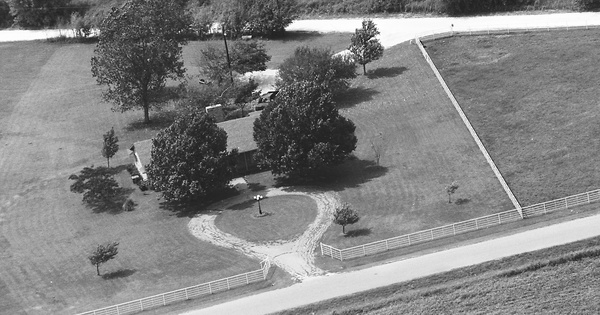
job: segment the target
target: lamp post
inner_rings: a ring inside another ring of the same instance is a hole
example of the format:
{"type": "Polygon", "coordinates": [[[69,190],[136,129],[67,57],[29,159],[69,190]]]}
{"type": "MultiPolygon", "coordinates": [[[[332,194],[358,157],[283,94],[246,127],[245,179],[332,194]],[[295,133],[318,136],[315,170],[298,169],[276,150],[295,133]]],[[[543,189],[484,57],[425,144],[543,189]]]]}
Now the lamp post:
{"type": "Polygon", "coordinates": [[[253,199],[257,200],[259,209],[259,215],[262,215],[263,214],[261,209],[260,200],[262,200],[264,197],[261,195],[257,195],[253,197],[255,198],[253,199]]]}

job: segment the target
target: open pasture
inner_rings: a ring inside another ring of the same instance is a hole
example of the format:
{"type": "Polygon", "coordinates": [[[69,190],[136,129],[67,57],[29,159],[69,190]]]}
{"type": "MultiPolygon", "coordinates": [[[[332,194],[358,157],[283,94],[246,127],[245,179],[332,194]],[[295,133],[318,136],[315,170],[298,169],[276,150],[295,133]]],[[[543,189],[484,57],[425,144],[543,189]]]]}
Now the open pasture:
{"type": "Polygon", "coordinates": [[[598,30],[578,31],[556,31],[505,36],[469,36],[449,38],[426,43],[428,51],[467,116],[518,200],[524,206],[600,188],[599,182],[600,178],[596,156],[600,148],[600,126],[597,121],[600,116],[598,83],[600,79],[600,42],[598,30]]]}
{"type": "Polygon", "coordinates": [[[347,202],[360,213],[360,222],[346,228],[348,236],[341,236],[341,226],[332,225],[323,237],[323,242],[341,248],[387,238],[510,209],[513,206],[432,72],[415,45],[403,43],[385,51],[382,59],[367,65],[368,75],[356,78],[346,97],[339,101],[340,112],[355,123],[358,142],[355,154],[358,159],[350,161],[333,171],[331,187],[341,195],[343,202],[347,202]],[[461,186],[452,197],[452,203],[448,203],[445,187],[455,181],[461,186]],[[380,165],[376,165],[374,147],[380,147],[380,165]]]}

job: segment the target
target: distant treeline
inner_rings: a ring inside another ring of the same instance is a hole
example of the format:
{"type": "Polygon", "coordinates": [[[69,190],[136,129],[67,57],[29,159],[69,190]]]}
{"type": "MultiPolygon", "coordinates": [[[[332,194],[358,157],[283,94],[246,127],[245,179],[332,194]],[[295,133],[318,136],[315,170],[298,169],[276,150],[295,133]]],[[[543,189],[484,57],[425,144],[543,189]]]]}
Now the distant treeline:
{"type": "Polygon", "coordinates": [[[555,9],[579,11],[586,11],[600,8],[600,0],[298,0],[298,12],[303,15],[352,14],[408,13],[431,13],[453,15],[464,15],[499,12],[533,10],[546,10],[555,9]]]}
{"type": "MultiPolygon", "coordinates": [[[[357,15],[395,13],[430,13],[446,15],[467,15],[500,12],[532,10],[551,10],[558,9],[562,10],[583,11],[595,10],[600,8],[600,0],[285,0],[286,5],[294,3],[293,11],[297,16],[332,15],[345,15],[350,14],[357,15]]],[[[127,0],[0,0],[0,28],[14,26],[22,28],[37,28],[73,25],[75,21],[93,26],[97,25],[112,6],[120,6],[127,0]]],[[[206,0],[164,0],[168,1],[179,1],[186,4],[192,15],[200,15],[215,17],[214,9],[209,15],[204,8],[211,7],[220,7],[222,2],[240,2],[240,6],[251,0],[230,0],[226,1],[206,0]]],[[[264,0],[266,4],[270,0],[264,0]]]]}

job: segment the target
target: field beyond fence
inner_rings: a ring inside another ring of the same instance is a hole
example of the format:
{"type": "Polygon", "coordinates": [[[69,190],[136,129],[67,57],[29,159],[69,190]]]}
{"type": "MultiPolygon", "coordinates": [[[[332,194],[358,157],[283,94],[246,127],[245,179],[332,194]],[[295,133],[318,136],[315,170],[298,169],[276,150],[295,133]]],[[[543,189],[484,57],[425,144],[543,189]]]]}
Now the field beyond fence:
{"type": "Polygon", "coordinates": [[[257,270],[222,279],[192,286],[136,300],[82,313],[77,315],[116,315],[131,314],[181,301],[192,299],[224,291],[254,283],[266,280],[271,265],[269,260],[265,259],[261,263],[261,268],[257,270]]]}
{"type": "Polygon", "coordinates": [[[320,243],[321,254],[342,261],[383,252],[393,249],[405,247],[426,242],[482,229],[501,224],[546,214],[555,211],[592,203],[600,201],[600,189],[591,191],[558,199],[521,208],[524,217],[522,219],[518,209],[511,210],[476,218],[447,225],[378,241],[343,249],[338,249],[332,246],[320,243]]]}

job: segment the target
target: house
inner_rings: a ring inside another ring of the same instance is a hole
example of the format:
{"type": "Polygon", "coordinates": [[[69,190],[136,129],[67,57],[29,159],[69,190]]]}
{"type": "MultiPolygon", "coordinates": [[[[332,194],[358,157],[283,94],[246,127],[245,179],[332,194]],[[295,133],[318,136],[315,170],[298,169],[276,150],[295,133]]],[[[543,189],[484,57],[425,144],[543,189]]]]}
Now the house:
{"type": "MultiPolygon", "coordinates": [[[[260,112],[253,112],[248,116],[243,118],[216,123],[220,128],[224,129],[227,134],[227,150],[230,151],[234,149],[238,150],[238,155],[236,163],[236,174],[241,176],[258,170],[257,164],[254,158],[254,154],[257,149],[257,145],[253,138],[253,128],[254,122],[260,114],[260,112]]],[[[146,165],[150,163],[151,152],[152,148],[152,139],[134,142],[135,151],[139,162],[135,165],[146,165]]]]}

